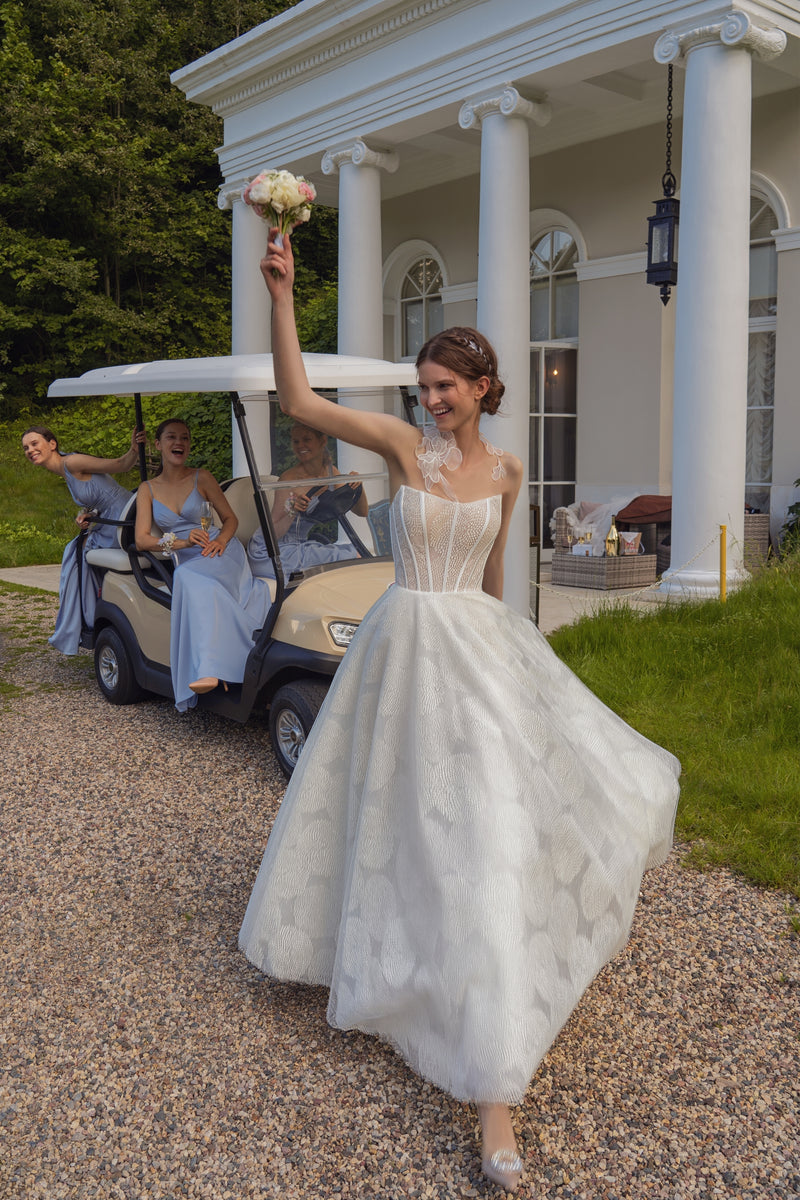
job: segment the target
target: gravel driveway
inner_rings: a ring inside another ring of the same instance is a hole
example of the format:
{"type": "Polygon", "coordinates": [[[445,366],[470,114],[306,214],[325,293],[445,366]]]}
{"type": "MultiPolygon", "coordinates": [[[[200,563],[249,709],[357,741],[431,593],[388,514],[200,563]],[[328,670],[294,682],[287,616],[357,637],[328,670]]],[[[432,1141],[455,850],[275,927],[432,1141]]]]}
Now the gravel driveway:
{"type": "MultiPolygon", "coordinates": [[[[481,1179],[473,1112],[416,1078],[387,1048],[364,1036],[331,1031],[325,1023],[325,991],[265,981],[237,952],[237,931],[284,784],[272,756],[265,721],[242,727],[197,713],[180,716],[163,700],[114,709],[99,697],[88,653],[68,660],[45,645],[55,614],[55,597],[0,586],[3,852],[0,873],[0,1198],[19,1200],[173,1200],[179,1198],[467,1197],[502,1194],[481,1179]]],[[[703,876],[683,868],[680,847],[666,866],[648,875],[629,947],[597,978],[541,1067],[515,1120],[529,1169],[518,1195],[525,1197],[687,1198],[800,1196],[800,940],[791,932],[785,897],[756,890],[723,871],[703,876]]]]}

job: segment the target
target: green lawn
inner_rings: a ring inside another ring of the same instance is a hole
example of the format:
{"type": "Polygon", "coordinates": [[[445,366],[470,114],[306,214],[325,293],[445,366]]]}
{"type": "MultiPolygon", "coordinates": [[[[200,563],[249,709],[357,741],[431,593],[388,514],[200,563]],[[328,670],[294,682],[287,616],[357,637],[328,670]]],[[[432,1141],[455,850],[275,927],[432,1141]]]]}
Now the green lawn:
{"type": "Polygon", "coordinates": [[[697,604],[668,605],[644,616],[622,608],[604,612],[559,631],[550,639],[556,651],[593,691],[635,728],[673,752],[684,765],[677,828],[679,838],[692,843],[695,863],[726,864],[760,885],[800,892],[800,554],[784,562],[770,565],[722,604],[715,600],[697,604]]]}

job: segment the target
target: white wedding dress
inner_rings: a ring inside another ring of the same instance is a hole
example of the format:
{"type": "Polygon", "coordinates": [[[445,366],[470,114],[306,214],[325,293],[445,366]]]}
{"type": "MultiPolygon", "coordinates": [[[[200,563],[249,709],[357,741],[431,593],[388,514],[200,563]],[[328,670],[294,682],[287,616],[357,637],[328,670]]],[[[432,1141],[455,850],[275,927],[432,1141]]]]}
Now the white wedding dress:
{"type": "Polygon", "coordinates": [[[391,524],[397,581],[366,615],[337,673],[277,815],[242,926],[239,943],[251,963],[275,978],[330,986],[328,1019],[333,1026],[366,1031],[389,1041],[415,1071],[463,1101],[519,1103],[543,1056],[592,978],[626,942],[644,869],[662,862],[670,850],[680,767],[675,757],[638,734],[599,701],[560,661],[533,624],[481,590],[484,565],[501,523],[500,496],[463,504],[404,486],[391,503],[391,524]]]}

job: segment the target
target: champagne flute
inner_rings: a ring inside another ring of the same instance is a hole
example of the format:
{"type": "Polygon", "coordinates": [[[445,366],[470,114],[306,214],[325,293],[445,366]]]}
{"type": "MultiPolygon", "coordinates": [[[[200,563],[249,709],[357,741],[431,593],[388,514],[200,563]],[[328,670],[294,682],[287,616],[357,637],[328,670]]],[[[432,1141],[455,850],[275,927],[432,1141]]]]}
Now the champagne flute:
{"type": "Polygon", "coordinates": [[[213,509],[210,501],[204,500],[201,506],[201,514],[200,521],[201,527],[204,532],[208,532],[212,525],[213,519],[213,509]]]}

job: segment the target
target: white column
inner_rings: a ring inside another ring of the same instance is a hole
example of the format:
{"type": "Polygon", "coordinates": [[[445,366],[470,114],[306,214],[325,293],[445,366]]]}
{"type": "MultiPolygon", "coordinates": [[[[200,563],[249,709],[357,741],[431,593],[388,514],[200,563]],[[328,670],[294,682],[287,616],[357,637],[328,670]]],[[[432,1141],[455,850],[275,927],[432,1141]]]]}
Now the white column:
{"type": "MultiPolygon", "coordinates": [[[[247,181],[243,180],[221,188],[218,201],[219,207],[232,209],[232,354],[268,353],[271,347],[270,332],[271,307],[268,293],[258,265],[266,250],[268,226],[240,197],[247,181]]],[[[271,454],[269,424],[269,406],[264,395],[245,402],[248,427],[260,474],[271,473],[271,454]]],[[[237,426],[232,421],[233,477],[247,474],[247,466],[237,426]]]]}
{"type": "Polygon", "coordinates": [[[680,192],[679,271],[676,293],[671,562],[660,589],[667,594],[718,595],[720,578],[719,526],[727,526],[727,587],[732,587],[746,578],[743,556],[748,340],[750,156],[751,127],[751,54],[773,58],[785,46],[785,34],[754,27],[748,15],[734,10],[719,23],[677,34],[668,32],[657,41],[654,57],[664,64],[685,55],[686,66],[680,192]]]}
{"type": "Polygon", "coordinates": [[[528,121],[546,124],[550,115],[549,105],[524,100],[511,84],[465,102],[459,113],[459,125],[465,129],[481,125],[480,211],[477,327],[491,340],[498,354],[500,376],[506,388],[500,415],[483,418],[483,431],[488,440],[516,454],[523,461],[523,482],[511,521],[505,559],[504,600],[523,615],[530,613],[529,488],[530,312],[530,157],[528,121]]]}
{"type": "MultiPolygon", "coordinates": [[[[395,172],[398,164],[397,154],[373,151],[359,138],[347,145],[327,151],[322,160],[322,171],[328,175],[339,173],[338,327],[338,352],[342,354],[383,358],[382,238],[381,233],[381,170],[395,172]]],[[[379,456],[360,448],[340,443],[338,449],[339,470],[374,472],[383,470],[383,463],[379,456]]],[[[367,411],[384,408],[381,394],[340,393],[340,402],[367,411]]],[[[377,499],[384,494],[380,487],[367,486],[369,499],[377,499]]]]}

